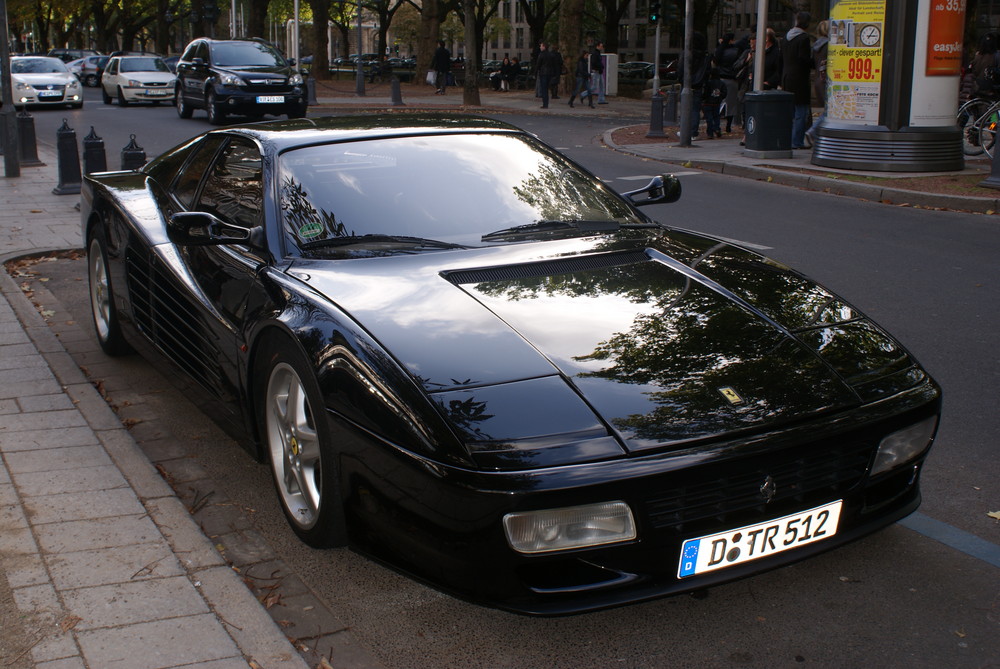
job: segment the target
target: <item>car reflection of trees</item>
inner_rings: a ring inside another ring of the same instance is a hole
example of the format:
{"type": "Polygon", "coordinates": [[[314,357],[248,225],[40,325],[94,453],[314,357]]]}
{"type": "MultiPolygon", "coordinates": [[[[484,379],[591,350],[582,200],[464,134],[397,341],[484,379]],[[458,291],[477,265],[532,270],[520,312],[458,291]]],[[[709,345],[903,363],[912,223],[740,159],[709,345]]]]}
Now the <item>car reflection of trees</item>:
{"type": "MultiPolygon", "coordinates": [[[[646,262],[554,276],[534,277],[476,285],[482,293],[511,300],[530,299],[540,293],[595,297],[603,293],[621,295],[637,305],[652,305],[635,316],[631,327],[598,344],[592,352],[574,357],[579,363],[602,361],[603,368],[579,372],[578,378],[604,378],[618,383],[650,386],[646,395],[657,407],[650,412],[615,418],[615,426],[643,439],[662,440],[717,431],[722,426],[740,427],[752,422],[773,419],[779,412],[803,406],[805,399],[797,395],[804,386],[815,390],[814,397],[838,396],[839,390],[819,359],[797,341],[784,335],[780,327],[761,327],[761,319],[749,315],[749,304],[784,324],[808,330],[856,318],[855,312],[818,286],[781,266],[723,243],[709,248],[683,244],[683,234],[668,243],[672,257],[684,259],[687,266],[706,276],[706,281],[695,281],[675,271],[650,271],[646,262]],[[720,400],[719,388],[740,387],[748,399],[733,404],[720,400]],[[722,286],[729,287],[748,304],[719,297],[722,286]],[[767,380],[781,380],[780,384],[767,385],[767,380]]],[[[847,350],[873,351],[872,332],[843,330],[836,335],[845,338],[847,350]]]]}

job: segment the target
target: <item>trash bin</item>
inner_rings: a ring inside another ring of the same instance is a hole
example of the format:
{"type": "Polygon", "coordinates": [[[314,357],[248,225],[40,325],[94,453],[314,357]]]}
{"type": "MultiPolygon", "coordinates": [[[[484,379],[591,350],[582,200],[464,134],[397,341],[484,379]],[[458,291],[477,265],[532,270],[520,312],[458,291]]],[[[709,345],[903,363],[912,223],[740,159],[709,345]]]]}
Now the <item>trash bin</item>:
{"type": "Polygon", "coordinates": [[[745,97],[746,117],[746,134],[745,153],[751,156],[769,158],[792,157],[791,138],[794,113],[794,96],[791,92],[774,90],[748,92],[745,97]]]}

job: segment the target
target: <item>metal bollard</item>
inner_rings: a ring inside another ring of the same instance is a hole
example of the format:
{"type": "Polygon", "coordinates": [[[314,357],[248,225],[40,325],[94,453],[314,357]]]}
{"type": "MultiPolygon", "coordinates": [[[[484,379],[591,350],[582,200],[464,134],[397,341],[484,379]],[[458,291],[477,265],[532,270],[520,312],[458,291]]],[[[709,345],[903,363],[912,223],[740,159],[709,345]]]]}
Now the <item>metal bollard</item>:
{"type": "Polygon", "coordinates": [[[57,137],[57,147],[59,182],[52,192],[57,195],[70,194],[79,194],[81,189],[81,178],[80,163],[75,131],[68,126],[68,119],[63,119],[63,125],[56,131],[57,137]]]}
{"type": "Polygon", "coordinates": [[[307,97],[307,104],[312,105],[318,104],[316,93],[316,83],[314,77],[310,76],[306,79],[307,97]]]}
{"type": "Polygon", "coordinates": [[[671,125],[675,125],[678,123],[677,116],[677,111],[678,97],[676,87],[672,86],[667,93],[664,108],[664,123],[671,125]]]}
{"type": "Polygon", "coordinates": [[[24,109],[17,116],[17,124],[18,130],[20,162],[21,166],[43,166],[46,164],[39,160],[37,152],[37,145],[34,121],[33,117],[24,109]]]}
{"type": "Polygon", "coordinates": [[[83,140],[83,159],[84,173],[88,174],[107,171],[107,164],[104,140],[97,135],[93,125],[90,132],[83,140]]]}
{"type": "Polygon", "coordinates": [[[147,161],[146,154],[143,148],[136,144],[136,137],[133,133],[130,137],[130,143],[124,147],[121,152],[121,170],[134,170],[142,167],[147,161]]]}
{"type": "Polygon", "coordinates": [[[393,106],[405,106],[401,94],[400,81],[397,75],[394,74],[391,78],[390,86],[391,92],[391,101],[393,106]]]}
{"type": "Polygon", "coordinates": [[[653,138],[664,137],[663,124],[663,106],[664,98],[660,95],[660,91],[657,89],[651,99],[651,112],[649,129],[646,135],[647,138],[653,138]]]}

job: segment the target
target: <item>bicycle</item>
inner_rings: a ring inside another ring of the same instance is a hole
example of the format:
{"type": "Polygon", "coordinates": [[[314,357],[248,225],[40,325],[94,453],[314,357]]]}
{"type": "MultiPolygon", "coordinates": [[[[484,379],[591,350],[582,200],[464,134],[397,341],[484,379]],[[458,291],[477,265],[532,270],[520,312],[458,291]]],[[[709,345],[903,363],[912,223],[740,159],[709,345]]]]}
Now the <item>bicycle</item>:
{"type": "MultiPolygon", "coordinates": [[[[982,154],[986,149],[983,144],[982,129],[979,122],[989,116],[989,111],[997,104],[986,98],[974,98],[961,105],[958,111],[956,121],[962,132],[963,144],[963,154],[971,156],[982,154]]],[[[991,139],[994,128],[990,126],[989,130],[991,139]]],[[[992,149],[992,141],[989,148],[992,149]]]]}

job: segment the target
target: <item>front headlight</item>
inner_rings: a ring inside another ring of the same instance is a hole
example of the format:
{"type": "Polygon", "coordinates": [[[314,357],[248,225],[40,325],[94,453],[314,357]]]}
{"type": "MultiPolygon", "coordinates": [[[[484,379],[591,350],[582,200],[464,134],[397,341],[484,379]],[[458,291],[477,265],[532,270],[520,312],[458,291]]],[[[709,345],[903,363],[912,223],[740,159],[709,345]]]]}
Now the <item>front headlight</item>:
{"type": "Polygon", "coordinates": [[[244,80],[238,76],[233,74],[225,74],[220,77],[220,83],[227,86],[234,86],[241,87],[246,85],[244,80]]]}
{"type": "Polygon", "coordinates": [[[129,87],[134,88],[138,88],[143,86],[142,82],[141,82],[137,80],[128,80],[127,85],[129,87]]]}
{"type": "Polygon", "coordinates": [[[24,91],[30,90],[31,88],[29,85],[23,82],[18,81],[14,82],[14,86],[15,90],[24,91]]]}
{"type": "Polygon", "coordinates": [[[303,79],[302,75],[297,73],[293,75],[289,78],[289,85],[300,85],[303,83],[303,79]]]}
{"type": "Polygon", "coordinates": [[[938,417],[933,416],[887,436],[881,441],[876,455],[871,474],[875,475],[884,472],[915,459],[931,445],[936,429],[938,417]]]}
{"type": "Polygon", "coordinates": [[[634,520],[629,506],[622,500],[581,506],[513,513],[504,516],[503,523],[508,542],[515,551],[530,554],[584,548],[634,540],[637,536],[634,520]]]}
{"type": "Polygon", "coordinates": [[[74,89],[79,88],[80,84],[79,80],[73,79],[72,81],[71,79],[67,85],[68,90],[69,89],[74,89]]]}

